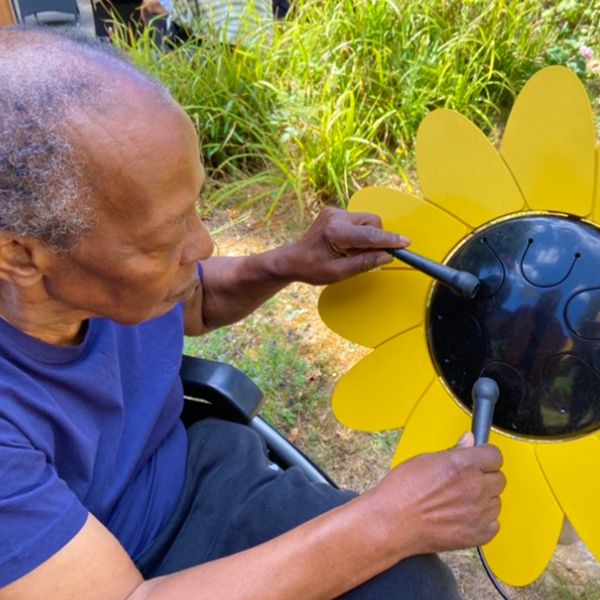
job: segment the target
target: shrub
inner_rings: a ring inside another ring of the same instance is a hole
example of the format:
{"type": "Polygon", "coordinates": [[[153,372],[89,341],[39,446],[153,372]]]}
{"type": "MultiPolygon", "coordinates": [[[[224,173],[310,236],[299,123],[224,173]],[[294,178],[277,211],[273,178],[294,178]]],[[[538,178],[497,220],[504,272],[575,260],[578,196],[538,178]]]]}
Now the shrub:
{"type": "Polygon", "coordinates": [[[135,40],[121,33],[118,42],[141,64],[160,78],[187,110],[198,129],[211,182],[206,201],[212,207],[227,201],[244,206],[257,202],[266,203],[271,213],[282,199],[296,198],[300,211],[311,198],[343,205],[355,190],[367,184],[400,178],[410,186],[406,171],[412,167],[412,144],[418,124],[429,111],[437,107],[455,108],[489,132],[518,90],[534,71],[548,64],[566,64],[585,77],[585,63],[578,50],[583,45],[600,48],[600,1],[563,0],[557,4],[540,0],[423,0],[295,0],[293,13],[287,21],[277,24],[274,34],[254,32],[251,45],[223,46],[207,35],[202,44],[189,43],[168,53],[157,50],[148,33],[135,40]]]}

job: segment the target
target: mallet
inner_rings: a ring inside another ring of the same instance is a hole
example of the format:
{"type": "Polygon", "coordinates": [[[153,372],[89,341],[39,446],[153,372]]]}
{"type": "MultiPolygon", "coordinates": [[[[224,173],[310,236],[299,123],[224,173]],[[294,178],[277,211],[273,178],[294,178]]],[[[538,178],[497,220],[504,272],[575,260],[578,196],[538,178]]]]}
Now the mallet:
{"type": "Polygon", "coordinates": [[[452,291],[457,294],[471,299],[475,298],[480,286],[480,282],[478,278],[469,272],[458,270],[426,258],[420,255],[405,249],[386,249],[387,252],[399,260],[409,265],[430,276],[449,288],[452,291]]]}

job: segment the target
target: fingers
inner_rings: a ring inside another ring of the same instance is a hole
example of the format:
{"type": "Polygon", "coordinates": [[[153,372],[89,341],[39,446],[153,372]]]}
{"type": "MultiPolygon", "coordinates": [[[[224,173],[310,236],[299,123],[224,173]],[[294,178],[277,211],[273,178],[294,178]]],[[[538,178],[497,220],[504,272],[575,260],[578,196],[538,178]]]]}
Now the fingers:
{"type": "Polygon", "coordinates": [[[472,432],[465,432],[461,437],[457,443],[456,448],[468,448],[474,446],[474,437],[472,432]]]}
{"type": "Polygon", "coordinates": [[[394,248],[402,248],[407,246],[411,242],[403,236],[384,230],[372,225],[350,223],[346,221],[333,224],[329,229],[330,244],[345,250],[377,249],[394,248]]]}
{"type": "MultiPolygon", "coordinates": [[[[408,512],[412,515],[417,528],[421,528],[418,536],[419,552],[436,552],[485,544],[498,533],[502,494],[506,481],[504,475],[498,470],[502,463],[501,456],[497,448],[488,445],[479,447],[459,447],[440,453],[419,455],[401,464],[376,488],[376,492],[384,492],[384,501],[395,500],[389,504],[391,522],[395,517],[395,507],[408,505],[408,512]],[[489,472],[482,471],[482,467],[486,469],[496,468],[489,472]],[[407,487],[411,492],[406,495],[407,487]],[[398,503],[398,495],[402,501],[398,503]]],[[[464,435],[461,444],[472,443],[471,435],[464,435]]],[[[401,512],[404,527],[406,513],[401,512]]]]}
{"type": "Polygon", "coordinates": [[[503,462],[502,454],[498,448],[489,444],[473,447],[457,447],[450,451],[453,455],[453,459],[457,461],[461,467],[469,465],[477,468],[484,473],[498,472],[502,466],[503,462]]]}
{"type": "Polygon", "coordinates": [[[379,267],[392,261],[393,257],[386,253],[371,251],[353,255],[347,257],[344,261],[340,261],[338,265],[340,276],[344,277],[351,274],[358,273],[367,272],[375,268],[379,267]]]}
{"type": "Polygon", "coordinates": [[[374,214],[365,212],[349,212],[348,215],[351,222],[358,225],[369,225],[380,229],[384,228],[380,217],[374,214]]]}
{"type": "Polygon", "coordinates": [[[286,272],[286,278],[319,285],[333,283],[357,274],[366,272],[390,262],[394,259],[382,249],[389,248],[402,248],[409,244],[409,240],[403,236],[381,229],[381,221],[378,216],[365,213],[353,213],[329,207],[323,210],[303,237],[296,243],[288,246],[286,272]]]}
{"type": "Polygon", "coordinates": [[[483,526],[482,537],[477,543],[477,545],[482,545],[492,540],[500,530],[499,517],[501,509],[501,500],[498,496],[489,500],[485,512],[482,516],[481,522],[483,526]]]}
{"type": "Polygon", "coordinates": [[[500,529],[499,521],[496,519],[490,521],[486,525],[485,530],[481,534],[480,539],[475,542],[472,546],[482,546],[486,544],[492,540],[498,533],[500,529]]]}
{"type": "Polygon", "coordinates": [[[506,484],[506,478],[502,472],[498,472],[493,474],[489,473],[483,474],[485,488],[488,495],[492,498],[497,498],[498,502],[500,502],[499,496],[501,495],[505,488],[506,484]]]}
{"type": "Polygon", "coordinates": [[[478,465],[482,472],[486,473],[498,471],[500,470],[503,464],[503,458],[499,449],[495,446],[488,444],[472,449],[474,450],[480,450],[478,457],[479,461],[478,465]]]}
{"type": "Polygon", "coordinates": [[[318,219],[324,226],[324,232],[329,244],[334,247],[346,251],[368,249],[403,248],[411,242],[405,237],[382,229],[382,223],[379,216],[368,213],[354,213],[329,207],[323,210],[318,219]]]}

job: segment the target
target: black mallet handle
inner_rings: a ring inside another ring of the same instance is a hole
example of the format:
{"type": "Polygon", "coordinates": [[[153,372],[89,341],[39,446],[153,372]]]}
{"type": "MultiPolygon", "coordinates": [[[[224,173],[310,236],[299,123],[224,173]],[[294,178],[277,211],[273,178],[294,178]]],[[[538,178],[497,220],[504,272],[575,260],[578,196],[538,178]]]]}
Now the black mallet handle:
{"type": "Polygon", "coordinates": [[[473,409],[472,424],[472,432],[474,436],[475,445],[478,446],[488,443],[495,406],[499,396],[499,389],[497,383],[493,379],[486,377],[480,377],[474,384],[472,390],[473,409]]]}
{"type": "Polygon", "coordinates": [[[477,277],[468,272],[455,269],[446,265],[441,264],[409,251],[405,249],[387,249],[386,251],[399,260],[425,273],[451,289],[454,293],[471,299],[475,298],[480,286],[480,282],[477,277]]]}

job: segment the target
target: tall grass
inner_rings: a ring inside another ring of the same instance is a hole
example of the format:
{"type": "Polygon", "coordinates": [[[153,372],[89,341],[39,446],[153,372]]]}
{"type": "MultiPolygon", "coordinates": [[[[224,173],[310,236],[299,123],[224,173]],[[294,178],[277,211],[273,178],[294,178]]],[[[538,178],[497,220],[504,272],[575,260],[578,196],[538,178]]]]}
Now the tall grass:
{"type": "Polygon", "coordinates": [[[254,30],[252,42],[232,47],[215,42],[207,35],[202,44],[190,43],[168,53],[157,49],[148,33],[135,40],[122,34],[118,42],[141,64],[162,80],[187,110],[199,132],[211,182],[207,202],[212,206],[234,201],[238,204],[264,203],[271,213],[282,199],[295,200],[300,211],[311,198],[344,205],[354,190],[367,184],[401,178],[408,185],[407,169],[411,168],[414,134],[422,118],[435,107],[452,107],[472,119],[486,131],[491,131],[517,91],[534,71],[549,63],[564,63],[585,76],[585,64],[577,50],[584,44],[600,51],[600,0],[550,2],[535,0],[295,0],[290,18],[277,26],[273,35],[254,30]]]}

